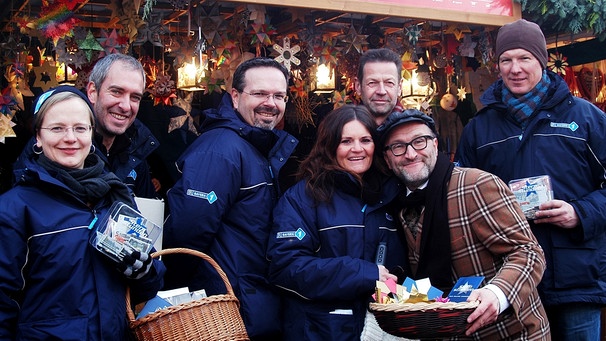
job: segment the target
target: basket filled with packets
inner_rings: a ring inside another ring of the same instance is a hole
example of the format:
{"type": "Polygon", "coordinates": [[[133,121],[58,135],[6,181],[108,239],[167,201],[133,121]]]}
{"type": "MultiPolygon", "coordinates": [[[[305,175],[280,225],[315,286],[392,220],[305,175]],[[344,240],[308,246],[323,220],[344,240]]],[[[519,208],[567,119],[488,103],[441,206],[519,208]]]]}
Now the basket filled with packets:
{"type": "MultiPolygon", "coordinates": [[[[466,318],[478,307],[479,301],[468,302],[464,301],[454,302],[447,298],[442,298],[442,292],[430,285],[428,280],[414,281],[408,278],[403,285],[377,282],[376,293],[372,296],[376,301],[369,304],[369,309],[373,314],[382,330],[395,336],[413,339],[430,339],[443,338],[462,335],[469,326],[466,318]]],[[[469,288],[469,293],[473,289],[469,288]]]]}
{"type": "Polygon", "coordinates": [[[185,340],[208,341],[245,341],[249,340],[244,323],[239,311],[240,304],[225,273],[217,263],[209,256],[199,251],[185,248],[170,248],[152,253],[153,258],[175,254],[186,254],[198,257],[209,263],[220,276],[226,286],[226,294],[219,294],[194,298],[194,293],[190,293],[193,300],[189,300],[176,304],[163,304],[155,299],[148,301],[144,308],[147,312],[140,311],[136,316],[131,306],[130,295],[130,290],[127,290],[126,297],[127,316],[132,333],[138,341],[178,341],[185,340]]]}

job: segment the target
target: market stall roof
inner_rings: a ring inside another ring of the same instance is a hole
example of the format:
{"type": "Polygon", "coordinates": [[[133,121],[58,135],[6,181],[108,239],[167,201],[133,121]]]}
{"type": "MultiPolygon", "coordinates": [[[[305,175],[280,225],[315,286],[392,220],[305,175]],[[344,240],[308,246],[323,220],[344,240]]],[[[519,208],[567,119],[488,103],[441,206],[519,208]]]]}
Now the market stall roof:
{"type": "MultiPolygon", "coordinates": [[[[363,24],[367,22],[381,27],[388,34],[395,30],[402,30],[406,24],[431,21],[435,27],[445,26],[449,23],[459,22],[471,25],[498,26],[521,17],[520,8],[513,0],[483,0],[437,1],[415,0],[402,1],[394,0],[338,0],[334,1],[316,0],[260,0],[252,2],[243,0],[225,1],[192,0],[191,9],[217,6],[223,19],[228,19],[236,13],[247,10],[247,5],[266,5],[266,12],[271,18],[272,23],[281,34],[290,34],[300,29],[292,23],[298,20],[312,20],[315,25],[338,31],[343,24],[363,24]]],[[[120,5],[132,4],[141,16],[147,8],[154,17],[173,32],[187,33],[193,22],[188,16],[188,0],[129,0],[125,1],[111,0],[10,0],[0,11],[0,27],[4,33],[9,32],[25,20],[54,15],[58,17],[66,13],[44,13],[43,3],[62,1],[74,6],[72,13],[79,21],[79,26],[88,27],[92,29],[105,29],[122,28],[121,17],[116,13],[120,5]]],[[[196,17],[192,25],[197,28],[196,17]]],[[[199,9],[194,15],[200,13],[199,9]]]]}

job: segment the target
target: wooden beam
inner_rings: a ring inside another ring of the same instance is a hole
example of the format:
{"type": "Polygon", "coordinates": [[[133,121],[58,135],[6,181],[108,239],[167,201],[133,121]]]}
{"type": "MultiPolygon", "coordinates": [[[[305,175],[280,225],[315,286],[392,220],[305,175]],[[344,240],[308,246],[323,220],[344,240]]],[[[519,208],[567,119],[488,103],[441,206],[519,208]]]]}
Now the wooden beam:
{"type": "MultiPolygon", "coordinates": [[[[412,18],[458,23],[477,24],[491,26],[501,26],[521,18],[521,5],[511,0],[512,4],[513,15],[500,15],[477,13],[467,11],[445,10],[437,8],[423,7],[416,5],[407,5],[405,0],[399,2],[389,3],[372,0],[308,0],[304,1],[298,0],[256,0],[254,4],[262,4],[274,6],[291,7],[295,7],[336,11],[347,13],[352,12],[395,17],[412,18]]],[[[244,3],[250,3],[250,0],[230,0],[231,2],[244,3]]]]}

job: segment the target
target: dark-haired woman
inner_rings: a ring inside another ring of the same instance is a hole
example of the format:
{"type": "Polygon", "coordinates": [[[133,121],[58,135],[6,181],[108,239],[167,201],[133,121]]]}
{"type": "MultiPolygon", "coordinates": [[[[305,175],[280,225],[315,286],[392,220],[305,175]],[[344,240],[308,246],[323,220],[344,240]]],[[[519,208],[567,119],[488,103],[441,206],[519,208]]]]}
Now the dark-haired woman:
{"type": "Polygon", "coordinates": [[[285,308],[283,330],[285,340],[360,340],[368,303],[378,280],[397,279],[390,271],[405,259],[392,216],[387,211],[385,205],[397,195],[398,185],[379,171],[375,161],[375,121],[364,106],[345,105],[329,113],[319,125],[317,140],[309,155],[300,166],[298,174],[299,182],[285,192],[274,211],[274,226],[269,240],[268,253],[270,260],[270,281],[283,290],[285,308]]]}

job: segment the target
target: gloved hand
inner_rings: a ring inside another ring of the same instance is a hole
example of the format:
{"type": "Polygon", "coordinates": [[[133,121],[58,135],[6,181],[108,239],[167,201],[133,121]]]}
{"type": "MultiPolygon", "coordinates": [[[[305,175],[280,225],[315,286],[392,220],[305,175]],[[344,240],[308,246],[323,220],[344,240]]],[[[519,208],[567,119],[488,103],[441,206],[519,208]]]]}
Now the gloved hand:
{"type": "Polygon", "coordinates": [[[149,254],[138,252],[140,251],[135,251],[128,255],[128,254],[124,256],[122,262],[118,263],[118,270],[123,273],[127,277],[133,279],[139,279],[149,272],[152,264],[152,258],[149,254]]]}

